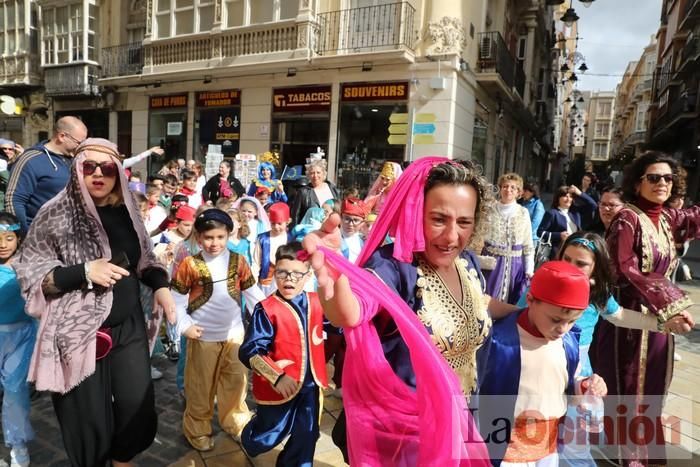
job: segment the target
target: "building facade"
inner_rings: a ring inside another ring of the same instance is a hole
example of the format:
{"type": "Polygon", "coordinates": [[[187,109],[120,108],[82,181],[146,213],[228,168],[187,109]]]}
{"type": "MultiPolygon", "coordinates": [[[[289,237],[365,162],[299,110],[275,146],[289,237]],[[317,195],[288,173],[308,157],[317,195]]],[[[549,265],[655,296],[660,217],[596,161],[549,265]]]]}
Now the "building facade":
{"type": "Polygon", "coordinates": [[[600,91],[591,93],[588,102],[586,143],[585,147],[586,161],[592,162],[594,167],[605,163],[610,159],[612,134],[615,108],[615,92],[600,91]]]}
{"type": "MultiPolygon", "coordinates": [[[[543,178],[552,149],[557,77],[551,73],[557,13],[543,0],[202,0],[14,0],[3,3],[22,5],[23,47],[13,49],[17,57],[34,54],[39,60],[26,60],[25,82],[6,74],[3,86],[16,85],[29,110],[29,95],[36,93],[44,105],[42,135],[49,131],[49,123],[62,115],[75,114],[87,122],[91,135],[113,139],[125,155],[156,145],[165,147],[165,157],[149,161],[148,171],[153,171],[172,158],[204,159],[210,144],[220,145],[225,156],[279,151],[282,165],[297,166],[319,147],[328,155],[329,177],[344,186],[368,187],[384,161],[406,162],[432,153],[476,160],[492,180],[505,171],[516,171],[534,180],[543,178]]],[[[29,111],[19,117],[24,143],[38,139],[38,130],[26,131],[29,111]]]]}
{"type": "Polygon", "coordinates": [[[648,130],[649,147],[670,153],[681,163],[688,173],[688,196],[696,201],[700,196],[700,171],[698,165],[698,159],[700,155],[700,123],[698,110],[700,83],[700,0],[663,0],[662,6],[660,26],[656,36],[658,46],[656,71],[654,76],[649,131],[648,130]]]}
{"type": "Polygon", "coordinates": [[[637,156],[646,148],[650,109],[652,98],[652,91],[653,75],[656,67],[657,47],[656,39],[653,35],[650,42],[645,48],[639,59],[628,64],[621,82],[617,87],[615,102],[615,115],[611,151],[610,156],[624,161],[637,156]]]}

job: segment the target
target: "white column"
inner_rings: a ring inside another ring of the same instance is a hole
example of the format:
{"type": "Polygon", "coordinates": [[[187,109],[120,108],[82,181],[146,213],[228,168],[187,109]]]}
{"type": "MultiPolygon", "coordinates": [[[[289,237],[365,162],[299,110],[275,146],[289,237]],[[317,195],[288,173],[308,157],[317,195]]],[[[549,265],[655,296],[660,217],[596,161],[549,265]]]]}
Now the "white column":
{"type": "Polygon", "coordinates": [[[186,144],[186,148],[185,159],[192,159],[193,157],[194,136],[195,108],[195,92],[191,90],[188,94],[187,117],[186,144]]]}
{"type": "MultiPolygon", "coordinates": [[[[110,109],[108,117],[108,136],[109,140],[115,143],[117,142],[118,134],[118,112],[111,110],[110,109]]],[[[126,154],[127,158],[132,154],[126,154]]]]}

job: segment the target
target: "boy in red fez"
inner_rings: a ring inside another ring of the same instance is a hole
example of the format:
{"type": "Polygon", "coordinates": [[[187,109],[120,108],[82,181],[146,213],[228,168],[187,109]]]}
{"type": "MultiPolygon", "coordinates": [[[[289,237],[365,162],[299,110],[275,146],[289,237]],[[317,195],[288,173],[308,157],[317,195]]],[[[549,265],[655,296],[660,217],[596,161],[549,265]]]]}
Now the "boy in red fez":
{"type": "MultiPolygon", "coordinates": [[[[270,222],[270,230],[258,235],[253,253],[253,271],[258,280],[258,284],[265,295],[269,295],[276,290],[276,285],[274,281],[275,255],[278,248],[292,241],[292,239],[287,230],[291,219],[289,206],[283,202],[276,202],[271,205],[268,210],[268,215],[270,222]]],[[[259,188],[267,190],[264,186],[259,188]]]]}
{"type": "Polygon", "coordinates": [[[253,395],[258,405],[256,414],[243,430],[241,436],[241,445],[248,455],[254,457],[272,449],[289,436],[275,463],[279,466],[311,466],[319,433],[319,424],[322,405],[321,388],[325,388],[327,384],[323,341],[323,311],[317,294],[312,292],[304,293],[304,287],[312,275],[310,262],[298,259],[298,254],[304,250],[298,241],[279,247],[276,253],[276,269],[274,274],[277,292],[257,304],[238,354],[240,361],[253,370],[253,395]]]}
{"type": "Polygon", "coordinates": [[[265,208],[268,206],[270,198],[270,189],[264,186],[259,186],[255,192],[254,197],[260,201],[261,205],[265,208]]]}
{"type": "Polygon", "coordinates": [[[189,236],[192,230],[196,210],[192,207],[186,204],[182,204],[176,208],[174,215],[174,225],[160,235],[155,242],[154,252],[156,256],[166,267],[169,271],[174,259],[173,253],[175,246],[189,236]]]}
{"type": "Polygon", "coordinates": [[[589,304],[589,279],[580,269],[563,261],[550,261],[541,266],[534,274],[527,298],[528,307],[494,323],[492,339],[486,360],[480,367],[479,414],[481,434],[487,442],[493,466],[514,466],[534,465],[538,467],[559,466],[557,443],[560,423],[567,410],[567,395],[606,396],[607,388],[602,378],[595,374],[587,378],[575,377],[579,356],[578,346],[579,330],[574,324],[589,304]]]}
{"type": "Polygon", "coordinates": [[[343,200],[341,207],[341,225],[342,241],[341,250],[342,254],[352,262],[355,262],[363,246],[364,242],[361,234],[366,217],[369,211],[364,201],[353,197],[348,197],[343,200]]]}

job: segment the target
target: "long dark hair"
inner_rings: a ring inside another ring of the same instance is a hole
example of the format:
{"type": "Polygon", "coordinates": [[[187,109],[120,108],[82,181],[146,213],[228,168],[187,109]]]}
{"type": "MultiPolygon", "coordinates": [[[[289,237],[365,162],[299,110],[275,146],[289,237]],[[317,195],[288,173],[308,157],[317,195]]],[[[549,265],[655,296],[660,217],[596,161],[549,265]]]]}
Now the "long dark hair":
{"type": "Polygon", "coordinates": [[[595,263],[592,275],[591,274],[590,303],[594,304],[598,309],[604,309],[611,294],[614,277],[613,270],[608,252],[606,243],[602,237],[596,233],[579,231],[572,234],[568,237],[558,252],[557,259],[562,260],[565,250],[570,246],[574,246],[584,248],[593,253],[595,263]]]}
{"type": "Polygon", "coordinates": [[[665,153],[658,151],[646,151],[641,155],[625,167],[622,185],[624,200],[630,202],[634,201],[638,198],[637,188],[648,167],[653,164],[660,163],[665,163],[669,165],[676,178],[672,186],[670,197],[684,195],[685,181],[680,181],[681,178],[680,167],[677,160],[665,153]]]}

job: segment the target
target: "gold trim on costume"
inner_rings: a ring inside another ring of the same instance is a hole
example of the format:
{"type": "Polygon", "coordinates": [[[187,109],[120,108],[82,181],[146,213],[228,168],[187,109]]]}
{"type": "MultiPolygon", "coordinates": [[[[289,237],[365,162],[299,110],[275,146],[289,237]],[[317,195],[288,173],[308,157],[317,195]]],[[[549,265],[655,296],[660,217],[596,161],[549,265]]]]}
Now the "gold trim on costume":
{"type": "Polygon", "coordinates": [[[193,300],[188,303],[187,312],[192,313],[205,304],[211,297],[213,293],[213,286],[211,273],[201,253],[192,256],[193,265],[197,273],[198,280],[203,288],[202,293],[193,300]]]}
{"type": "Polygon", "coordinates": [[[276,383],[280,376],[284,374],[284,371],[279,371],[267,362],[265,360],[261,355],[257,354],[250,358],[250,364],[253,370],[258,374],[264,378],[272,385],[276,383]]]}
{"type": "Polygon", "coordinates": [[[458,376],[465,395],[471,394],[476,388],[477,371],[476,362],[476,350],[483,344],[491,326],[491,320],[487,311],[487,305],[476,270],[470,269],[466,260],[459,258],[454,261],[462,288],[461,301],[456,298],[436,271],[423,260],[419,258],[417,288],[416,295],[423,298],[423,305],[418,312],[418,317],[429,330],[433,341],[450,366],[458,376]]]}

